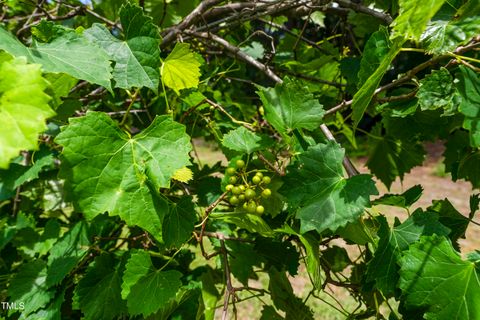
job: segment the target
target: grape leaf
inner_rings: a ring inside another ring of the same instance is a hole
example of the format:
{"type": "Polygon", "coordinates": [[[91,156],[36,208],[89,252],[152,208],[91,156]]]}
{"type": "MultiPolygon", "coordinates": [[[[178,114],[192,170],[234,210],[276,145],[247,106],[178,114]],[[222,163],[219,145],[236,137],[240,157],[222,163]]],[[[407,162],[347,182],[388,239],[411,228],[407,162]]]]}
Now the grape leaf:
{"type": "Polygon", "coordinates": [[[177,248],[181,247],[183,243],[191,237],[196,219],[195,210],[192,197],[184,197],[177,203],[170,204],[170,208],[164,219],[162,227],[163,229],[163,239],[167,247],[173,246],[177,248]]]}
{"type": "Polygon", "coordinates": [[[438,55],[453,51],[459,46],[467,43],[471,38],[480,33],[480,17],[476,16],[458,20],[457,19],[447,20],[439,20],[431,21],[428,25],[421,37],[422,46],[430,53],[438,55]]]}
{"type": "Polygon", "coordinates": [[[121,295],[121,271],[119,266],[115,264],[115,261],[111,255],[104,254],[95,258],[94,262],[88,268],[84,277],[79,282],[75,288],[74,293],[73,302],[76,309],[80,309],[83,313],[85,319],[106,319],[104,320],[116,319],[122,315],[126,315],[127,311],[126,304],[121,295]]]}
{"type": "Polygon", "coordinates": [[[421,196],[423,192],[423,187],[420,185],[416,185],[401,194],[386,194],[381,197],[374,200],[371,204],[380,205],[384,205],[395,206],[404,208],[408,208],[416,202],[421,196]]]}
{"type": "Polygon", "coordinates": [[[299,298],[294,293],[292,287],[284,271],[277,271],[273,266],[269,271],[269,275],[270,279],[269,284],[269,288],[272,300],[277,308],[286,312],[285,319],[313,320],[314,318],[311,309],[299,298]]]}
{"type": "Polygon", "coordinates": [[[17,156],[21,150],[34,150],[38,148],[37,144],[38,136],[40,133],[47,129],[45,120],[55,114],[48,104],[50,97],[43,92],[47,87],[48,83],[43,77],[39,65],[35,65],[27,64],[24,58],[18,58],[13,60],[7,61],[0,63],[0,168],[7,169],[11,159],[17,156]]]}
{"type": "Polygon", "coordinates": [[[161,67],[162,80],[165,85],[173,90],[178,94],[183,89],[198,87],[200,75],[200,70],[199,70],[201,63],[196,58],[193,52],[191,52],[189,44],[178,42],[171,53],[167,57],[161,67]]]}
{"type": "Polygon", "coordinates": [[[386,136],[379,139],[370,139],[370,145],[369,158],[366,164],[370,171],[383,182],[388,189],[390,189],[391,184],[398,176],[403,181],[404,174],[409,172],[414,167],[422,164],[425,156],[425,152],[421,144],[411,141],[407,141],[397,140],[390,136],[386,136]]]}
{"type": "Polygon", "coordinates": [[[329,142],[325,144],[319,144],[310,148],[304,153],[299,156],[299,161],[290,167],[280,192],[288,198],[291,208],[298,208],[296,216],[301,222],[301,234],[314,229],[321,232],[327,229],[334,231],[338,228],[356,220],[362,214],[365,207],[369,205],[369,196],[379,194],[370,175],[361,174],[348,179],[343,177],[342,161],[344,157],[344,150],[336,142],[329,142]]]}
{"type": "Polygon", "coordinates": [[[292,80],[286,77],[282,84],[278,84],[273,88],[260,88],[257,92],[262,101],[265,108],[265,117],[272,126],[279,132],[286,135],[295,129],[300,129],[315,130],[322,122],[323,116],[325,112],[322,105],[314,97],[309,91],[307,87],[303,86],[300,82],[292,80]]]}
{"type": "MultiPolygon", "coordinates": [[[[287,241],[280,241],[269,238],[259,237],[255,239],[255,255],[265,261],[265,269],[268,270],[272,265],[278,270],[287,270],[291,276],[297,275],[299,266],[299,254],[295,246],[291,243],[287,241]]],[[[275,229],[276,232],[284,230],[275,229]]]]}
{"type": "Polygon", "coordinates": [[[380,238],[378,245],[373,258],[369,263],[366,276],[367,282],[375,282],[375,286],[387,296],[392,295],[396,287],[399,277],[398,273],[399,269],[398,262],[401,257],[401,252],[408,249],[409,245],[419,240],[422,235],[430,235],[434,234],[443,235],[448,235],[450,230],[439,222],[438,214],[431,212],[423,212],[418,208],[410,217],[401,224],[390,229],[386,220],[384,217],[379,217],[380,227],[378,234],[380,238]]]}
{"type": "Polygon", "coordinates": [[[221,220],[227,223],[235,224],[239,229],[245,229],[253,233],[257,233],[265,237],[273,237],[273,230],[269,226],[263,219],[263,218],[255,214],[251,214],[242,212],[232,212],[230,213],[214,213],[210,214],[210,218],[215,219],[221,220]]]}
{"type": "Polygon", "coordinates": [[[465,238],[465,233],[470,221],[467,217],[464,216],[454,208],[452,204],[446,199],[442,200],[434,200],[431,206],[427,208],[428,211],[433,212],[439,215],[439,220],[442,224],[451,229],[451,231],[448,236],[455,245],[459,238],[465,238]]]}
{"type": "Polygon", "coordinates": [[[385,27],[381,26],[379,30],[372,34],[365,45],[360,64],[360,69],[358,72],[358,86],[361,87],[380,65],[381,62],[384,56],[388,54],[390,47],[390,43],[388,31],[385,27]]]}
{"type": "Polygon", "coordinates": [[[352,103],[352,111],[353,109],[352,118],[354,121],[354,127],[356,127],[362,118],[374,95],[376,90],[380,83],[384,75],[388,69],[393,60],[399,52],[404,42],[403,40],[396,40],[391,43],[390,50],[385,54],[378,67],[362,85],[354,96],[352,103]]]}
{"type": "Polygon", "coordinates": [[[180,272],[173,270],[164,271],[155,269],[152,264],[147,252],[132,254],[127,264],[127,268],[123,276],[123,282],[122,289],[127,288],[128,294],[122,291],[122,296],[126,296],[128,310],[131,315],[138,315],[142,314],[145,317],[156,312],[166,305],[169,300],[175,298],[177,292],[182,284],[180,280],[182,276],[180,272]],[[124,285],[128,282],[128,286],[124,285]]]}
{"type": "Polygon", "coordinates": [[[255,151],[261,150],[267,147],[272,144],[272,140],[265,136],[254,133],[242,126],[235,129],[224,135],[222,143],[224,146],[232,150],[238,151],[242,153],[247,153],[249,154],[255,151]]]}
{"type": "Polygon", "coordinates": [[[438,70],[434,70],[431,74],[427,75],[424,79],[420,80],[420,84],[419,89],[416,94],[421,110],[433,110],[441,108],[445,110],[443,114],[451,114],[455,107],[455,103],[454,99],[456,96],[456,91],[453,82],[453,78],[448,70],[442,67],[438,70]]]}
{"type": "Polygon", "coordinates": [[[88,252],[90,243],[87,233],[87,224],[83,222],[79,222],[60,239],[55,244],[50,251],[50,254],[48,258],[48,275],[45,283],[49,286],[55,285],[64,279],[73,268],[78,265],[78,264],[88,252]]]}
{"type": "Polygon", "coordinates": [[[18,273],[13,278],[10,283],[8,290],[8,294],[10,297],[11,301],[22,302],[24,303],[24,309],[21,314],[25,316],[47,305],[47,303],[55,296],[55,291],[51,290],[49,291],[46,284],[47,272],[45,263],[42,260],[38,259],[22,265],[18,273]]]}
{"type": "Polygon", "coordinates": [[[480,319],[480,307],[478,303],[480,299],[480,272],[475,263],[461,259],[460,255],[453,249],[450,243],[446,238],[437,236],[423,237],[418,243],[412,245],[401,260],[400,279],[399,285],[404,295],[407,308],[418,307],[426,308],[425,319],[449,320],[454,319],[480,319]]]}
{"type": "Polygon", "coordinates": [[[73,30],[64,33],[60,36],[49,43],[34,43],[33,47],[27,48],[12,35],[0,27],[0,49],[4,50],[16,57],[24,56],[29,62],[40,64],[45,72],[54,73],[63,73],[68,74],[78,79],[101,85],[110,90],[111,90],[111,68],[109,58],[103,49],[87,41],[87,39],[73,30]]]}
{"type": "Polygon", "coordinates": [[[457,85],[459,93],[462,97],[462,101],[459,107],[459,111],[466,117],[462,126],[470,132],[470,142],[473,147],[480,147],[480,78],[476,73],[476,72],[464,66],[459,66],[460,72],[459,81],[457,85]]]}
{"type": "Polygon", "coordinates": [[[43,155],[39,157],[36,157],[35,162],[29,167],[27,167],[27,170],[15,180],[13,188],[17,188],[25,183],[29,182],[38,178],[41,171],[46,167],[52,166],[54,163],[54,159],[53,154],[49,153],[50,154],[43,155]]]}
{"type": "Polygon", "coordinates": [[[319,244],[317,239],[310,234],[303,235],[298,233],[289,226],[290,225],[285,224],[282,228],[275,231],[281,231],[299,238],[305,249],[306,255],[306,267],[313,285],[317,289],[321,288],[325,278],[324,274],[322,274],[322,269],[320,261],[319,244]]]}
{"type": "Polygon", "coordinates": [[[102,47],[115,63],[113,71],[113,78],[115,81],[115,87],[125,89],[146,87],[157,91],[159,82],[160,51],[159,47],[160,41],[160,37],[158,29],[153,23],[151,18],[145,15],[140,7],[127,3],[120,9],[120,19],[125,35],[125,39],[121,40],[113,36],[107,28],[100,24],[95,24],[90,28],[84,31],[85,37],[90,41],[102,47]]]}
{"type": "Polygon", "coordinates": [[[175,122],[168,116],[156,117],[150,126],[132,139],[117,126],[115,122],[104,113],[88,112],[86,116],[70,120],[70,125],[66,126],[55,140],[64,147],[60,175],[65,178],[74,196],[75,202],[89,220],[100,214],[108,211],[110,215],[118,215],[130,225],[137,225],[152,233],[158,239],[161,235],[161,224],[164,214],[169,210],[165,199],[159,195],[158,189],[169,187],[170,179],[177,170],[189,164],[190,139],[185,132],[185,127],[175,122]],[[84,148],[87,144],[96,148],[84,148]]]}
{"type": "Polygon", "coordinates": [[[144,251],[136,250],[132,250],[130,254],[130,258],[126,264],[126,268],[122,280],[121,291],[121,295],[123,299],[127,299],[130,292],[131,287],[136,283],[150,271],[151,261],[148,253],[144,251]]]}
{"type": "Polygon", "coordinates": [[[442,6],[445,0],[425,0],[420,2],[415,0],[399,0],[400,11],[398,17],[393,22],[393,37],[401,37],[405,39],[412,39],[417,41],[419,40],[429,21],[442,6]]]}
{"type": "Polygon", "coordinates": [[[61,320],[61,307],[65,299],[65,292],[64,290],[57,293],[56,297],[52,300],[48,306],[42,309],[41,309],[34,313],[29,315],[28,318],[30,320],[46,320],[44,319],[53,320],[61,320]]]}
{"type": "Polygon", "coordinates": [[[480,150],[473,148],[469,145],[469,137],[467,132],[463,131],[457,131],[452,135],[450,136],[446,144],[446,148],[444,154],[445,171],[451,173],[453,182],[459,179],[464,179],[471,182],[473,188],[480,188],[480,170],[478,170],[478,164],[480,160],[480,150]]]}

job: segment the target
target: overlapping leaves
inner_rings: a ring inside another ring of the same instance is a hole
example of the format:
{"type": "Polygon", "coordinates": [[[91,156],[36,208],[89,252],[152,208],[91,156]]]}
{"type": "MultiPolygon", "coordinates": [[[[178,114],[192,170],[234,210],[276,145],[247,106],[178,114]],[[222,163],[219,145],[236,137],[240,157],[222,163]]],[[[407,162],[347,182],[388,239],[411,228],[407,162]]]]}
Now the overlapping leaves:
{"type": "Polygon", "coordinates": [[[95,24],[90,28],[84,31],[84,34],[87,39],[103,48],[109,56],[115,63],[113,71],[113,77],[115,81],[115,87],[126,89],[135,88],[146,87],[156,91],[158,87],[159,81],[160,51],[159,49],[160,39],[159,31],[153,23],[150,17],[145,16],[141,8],[128,3],[120,9],[120,19],[124,32],[125,39],[123,41],[113,36],[107,28],[100,24],[95,24]]]}

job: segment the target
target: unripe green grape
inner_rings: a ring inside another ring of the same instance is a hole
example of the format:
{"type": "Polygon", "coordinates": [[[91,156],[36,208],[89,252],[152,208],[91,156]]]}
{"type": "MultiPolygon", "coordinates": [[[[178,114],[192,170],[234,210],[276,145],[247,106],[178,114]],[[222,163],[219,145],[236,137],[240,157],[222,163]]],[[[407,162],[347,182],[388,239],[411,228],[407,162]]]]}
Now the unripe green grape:
{"type": "Polygon", "coordinates": [[[226,174],[231,176],[236,174],[236,169],[232,167],[228,167],[226,170],[226,174]]]}
{"type": "Polygon", "coordinates": [[[241,189],[238,187],[236,186],[232,188],[232,192],[234,195],[238,195],[242,193],[241,189]]]}
{"type": "Polygon", "coordinates": [[[271,182],[271,178],[267,176],[264,176],[262,179],[262,180],[264,184],[270,184],[271,182]]]}
{"type": "Polygon", "coordinates": [[[256,192],[254,190],[250,189],[246,189],[245,194],[246,199],[250,199],[248,200],[255,198],[256,194],[256,192]]]}
{"type": "Polygon", "coordinates": [[[234,206],[238,205],[239,201],[240,200],[236,197],[238,196],[231,196],[229,200],[230,204],[234,205],[234,206]]]}
{"type": "Polygon", "coordinates": [[[261,172],[256,172],[256,177],[257,175],[260,179],[263,178],[263,173],[261,172]]]}
{"type": "Polygon", "coordinates": [[[271,196],[271,190],[267,188],[268,189],[264,189],[261,194],[261,195],[263,198],[267,198],[271,196]]]}
{"type": "Polygon", "coordinates": [[[245,202],[243,204],[243,209],[247,210],[248,206],[248,204],[249,203],[245,202]]]}
{"type": "Polygon", "coordinates": [[[237,177],[235,176],[231,176],[229,179],[229,183],[231,184],[235,184],[237,181],[237,177]]]}
{"type": "Polygon", "coordinates": [[[265,209],[262,205],[258,205],[257,207],[256,205],[256,213],[260,215],[264,213],[265,209]]]}
{"type": "Polygon", "coordinates": [[[237,160],[236,162],[236,166],[238,169],[242,169],[245,165],[245,162],[244,161],[240,159],[241,160],[237,160]]]}
{"type": "Polygon", "coordinates": [[[258,176],[257,175],[252,178],[252,182],[255,184],[258,184],[263,180],[258,176]]]}
{"type": "Polygon", "coordinates": [[[226,191],[231,191],[232,190],[234,186],[232,184],[228,184],[225,188],[226,191]]]}
{"type": "Polygon", "coordinates": [[[255,202],[254,201],[250,201],[247,206],[247,212],[250,213],[255,213],[256,211],[257,206],[255,202]]]}
{"type": "Polygon", "coordinates": [[[238,197],[238,198],[240,202],[243,202],[247,199],[246,198],[244,194],[240,194],[238,197]]]}
{"type": "Polygon", "coordinates": [[[243,192],[247,189],[246,188],[244,185],[240,185],[239,187],[242,192],[243,192]]]}

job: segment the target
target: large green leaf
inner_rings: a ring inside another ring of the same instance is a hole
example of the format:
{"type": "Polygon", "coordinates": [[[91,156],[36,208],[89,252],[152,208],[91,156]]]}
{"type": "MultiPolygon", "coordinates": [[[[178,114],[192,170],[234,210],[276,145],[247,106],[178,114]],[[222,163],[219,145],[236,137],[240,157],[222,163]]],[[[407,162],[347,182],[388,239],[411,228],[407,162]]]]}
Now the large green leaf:
{"type": "Polygon", "coordinates": [[[390,49],[383,57],[377,68],[363,84],[353,98],[352,107],[353,112],[352,117],[355,127],[356,127],[362,118],[374,95],[376,90],[380,83],[384,75],[388,69],[393,60],[399,52],[404,42],[402,39],[398,39],[392,42],[390,49]]]}
{"type": "MultiPolygon", "coordinates": [[[[23,57],[8,61],[0,62],[0,168],[5,169],[9,167],[10,160],[18,155],[21,150],[31,150],[37,149],[37,145],[38,135],[47,128],[45,120],[55,114],[48,104],[50,98],[44,91],[48,84],[42,76],[40,66],[27,64],[23,57]]],[[[0,27],[0,37],[2,31],[0,27]]]]}
{"type": "Polygon", "coordinates": [[[399,277],[398,273],[399,269],[398,262],[401,256],[401,252],[408,249],[409,245],[419,240],[420,236],[436,234],[441,235],[448,235],[450,230],[439,222],[438,214],[431,212],[423,212],[419,209],[401,224],[390,229],[386,220],[383,216],[379,218],[380,224],[380,228],[378,234],[380,238],[378,245],[373,258],[369,263],[366,278],[368,282],[375,282],[376,287],[386,295],[390,295],[394,293],[399,277]]]}
{"type": "Polygon", "coordinates": [[[76,309],[80,309],[83,313],[85,319],[106,319],[104,320],[117,319],[119,316],[127,314],[126,302],[121,298],[121,270],[111,255],[104,254],[97,257],[87,270],[87,272],[74,289],[74,305],[76,309]]]}
{"type": "Polygon", "coordinates": [[[50,251],[50,254],[48,258],[48,274],[46,283],[49,286],[55,285],[64,279],[73,268],[78,265],[78,264],[87,253],[89,249],[90,242],[87,233],[87,224],[83,222],[79,222],[70,230],[54,245],[50,251]]]}
{"type": "Polygon", "coordinates": [[[422,237],[420,242],[412,245],[401,260],[400,281],[399,285],[404,295],[407,308],[417,307],[426,308],[425,319],[447,320],[458,319],[480,319],[480,275],[480,271],[474,262],[462,260],[460,256],[453,248],[447,238],[436,236],[422,237]]]}
{"type": "Polygon", "coordinates": [[[160,41],[160,37],[158,29],[153,23],[150,17],[145,16],[141,8],[127,2],[120,11],[120,20],[125,34],[125,39],[121,40],[113,36],[105,26],[99,24],[95,24],[90,28],[84,31],[85,37],[91,41],[104,49],[115,63],[113,71],[113,78],[115,81],[115,87],[126,89],[134,88],[147,87],[156,91],[159,83],[160,51],[159,47],[160,41]]]}
{"type": "Polygon", "coordinates": [[[49,43],[34,43],[31,48],[27,48],[12,35],[0,27],[0,49],[4,50],[17,57],[24,56],[29,62],[41,64],[44,71],[54,73],[63,73],[68,74],[78,79],[101,85],[108,89],[111,89],[111,68],[109,58],[103,49],[89,42],[86,38],[72,30],[64,33],[49,43]]]}
{"type": "Polygon", "coordinates": [[[453,109],[456,107],[454,99],[456,96],[456,92],[453,81],[453,78],[448,70],[442,67],[438,70],[434,70],[431,74],[427,75],[424,79],[420,80],[420,84],[419,89],[416,95],[421,110],[427,110],[444,109],[444,114],[452,113],[453,109]]]}
{"type": "Polygon", "coordinates": [[[473,147],[480,147],[480,78],[476,72],[464,66],[459,66],[460,72],[459,81],[457,86],[461,96],[462,96],[462,101],[459,107],[460,112],[466,117],[462,126],[470,132],[470,142],[473,147]]]}
{"type": "Polygon", "coordinates": [[[55,291],[51,290],[49,291],[46,284],[47,272],[45,263],[41,260],[36,260],[23,264],[19,271],[10,282],[8,293],[10,297],[10,301],[19,302],[17,303],[23,302],[25,307],[22,313],[25,316],[47,305],[47,303],[55,296],[55,291]]]}
{"type": "Polygon", "coordinates": [[[336,142],[329,142],[325,144],[319,144],[309,148],[307,152],[300,155],[298,162],[291,166],[285,179],[285,183],[280,190],[287,198],[292,209],[298,208],[297,217],[301,222],[301,233],[312,230],[323,231],[327,229],[334,231],[338,228],[356,220],[362,214],[365,207],[369,205],[369,196],[379,194],[370,175],[361,174],[348,179],[344,178],[342,163],[344,156],[344,150],[336,142]]]}
{"type": "Polygon", "coordinates": [[[131,315],[139,315],[141,314],[145,317],[157,311],[166,305],[169,300],[175,298],[177,292],[182,284],[180,280],[182,276],[180,272],[173,270],[164,271],[155,269],[152,264],[147,252],[141,251],[131,255],[128,262],[126,270],[123,276],[123,281],[122,290],[128,290],[127,294],[122,291],[122,296],[126,297],[128,310],[131,315]],[[124,286],[127,282],[129,286],[124,286]]]}
{"type": "Polygon", "coordinates": [[[199,69],[201,64],[190,49],[190,45],[185,43],[177,43],[172,52],[167,57],[161,67],[162,80],[165,85],[173,90],[178,94],[183,89],[198,87],[200,75],[200,71],[199,69]]]}
{"type": "Polygon", "coordinates": [[[120,129],[116,123],[104,113],[89,112],[86,116],[69,120],[70,124],[57,136],[56,141],[64,147],[60,175],[64,177],[73,194],[77,206],[89,220],[102,213],[107,212],[111,215],[118,215],[130,225],[137,225],[152,233],[155,237],[160,238],[162,217],[169,210],[165,199],[159,195],[158,189],[169,187],[171,178],[177,170],[189,164],[190,139],[185,132],[185,127],[175,122],[168,116],[156,117],[149,127],[133,138],[120,129]],[[84,146],[96,146],[92,148],[84,146]]]}
{"type": "Polygon", "coordinates": [[[367,80],[370,76],[380,65],[384,57],[388,54],[391,44],[389,38],[388,30],[382,26],[379,30],[372,34],[365,45],[363,52],[361,61],[360,65],[360,69],[358,72],[358,87],[361,87],[367,80]]]}
{"type": "Polygon", "coordinates": [[[292,80],[287,77],[282,84],[278,84],[273,88],[261,88],[257,93],[263,102],[265,109],[265,117],[272,126],[279,132],[283,134],[288,134],[294,129],[302,129],[313,130],[317,128],[322,122],[324,111],[322,106],[309,90],[299,82],[292,80]]]}
{"type": "Polygon", "coordinates": [[[399,37],[407,39],[419,40],[427,24],[430,20],[441,7],[446,0],[426,0],[422,1],[412,0],[399,0],[400,13],[393,23],[394,37],[399,37]]]}
{"type": "Polygon", "coordinates": [[[250,131],[243,126],[238,128],[231,131],[224,136],[222,143],[224,146],[232,150],[238,151],[242,153],[251,153],[265,148],[270,145],[272,141],[268,137],[262,136],[250,131]]]}
{"type": "Polygon", "coordinates": [[[431,21],[428,25],[421,37],[422,43],[429,53],[438,54],[443,54],[454,50],[459,46],[464,44],[471,40],[471,38],[480,33],[480,16],[475,16],[459,20],[455,19],[449,20],[439,20],[431,21]]]}

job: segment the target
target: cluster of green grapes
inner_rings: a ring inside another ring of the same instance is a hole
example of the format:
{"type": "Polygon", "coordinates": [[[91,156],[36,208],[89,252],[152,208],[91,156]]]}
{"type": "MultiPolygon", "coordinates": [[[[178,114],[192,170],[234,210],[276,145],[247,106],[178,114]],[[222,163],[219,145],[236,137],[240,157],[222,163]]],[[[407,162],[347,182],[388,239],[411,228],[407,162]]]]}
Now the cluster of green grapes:
{"type": "Polygon", "coordinates": [[[226,175],[229,183],[226,187],[226,190],[229,194],[228,202],[232,205],[236,207],[241,205],[248,213],[255,213],[260,215],[264,213],[265,209],[261,203],[262,199],[266,199],[270,197],[272,193],[270,189],[266,186],[271,183],[271,178],[268,176],[264,176],[262,172],[256,170],[249,172],[246,171],[244,160],[237,160],[234,167],[228,167],[226,170],[226,175]],[[249,175],[253,175],[252,179],[248,180],[249,175]]]}

